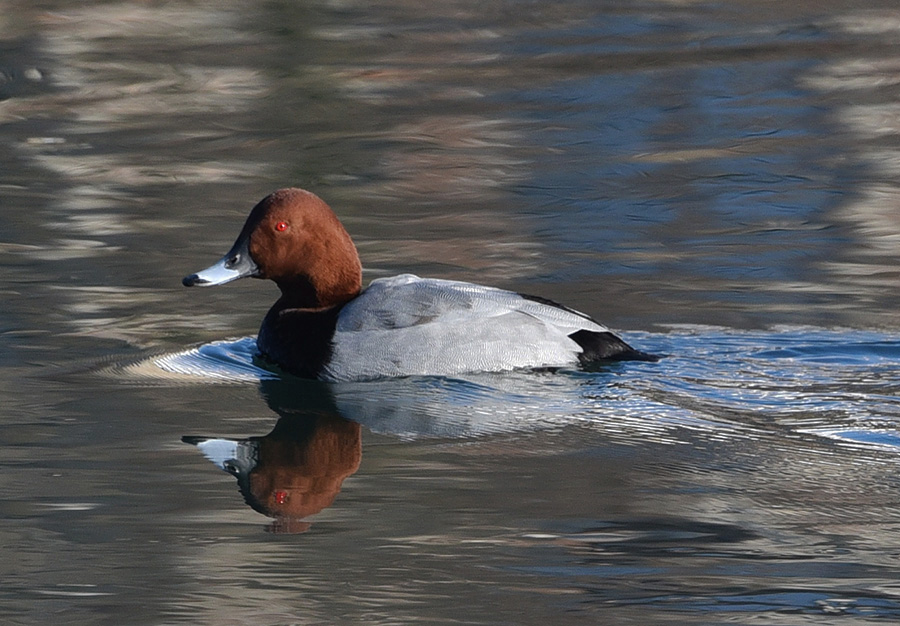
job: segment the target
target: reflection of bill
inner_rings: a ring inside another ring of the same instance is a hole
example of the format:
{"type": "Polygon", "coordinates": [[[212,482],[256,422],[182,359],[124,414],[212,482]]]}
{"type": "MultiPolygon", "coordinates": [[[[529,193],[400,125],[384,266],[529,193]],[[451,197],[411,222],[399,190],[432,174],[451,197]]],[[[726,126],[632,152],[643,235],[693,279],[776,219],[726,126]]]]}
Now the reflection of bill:
{"type": "Polygon", "coordinates": [[[184,436],[183,441],[194,444],[215,464],[236,476],[245,501],[255,510],[276,520],[271,527],[272,532],[303,532],[309,528],[309,523],[302,520],[329,506],[338,494],[344,479],[358,469],[361,458],[360,425],[336,416],[287,416],[280,419],[271,433],[263,437],[235,440],[184,436]]]}

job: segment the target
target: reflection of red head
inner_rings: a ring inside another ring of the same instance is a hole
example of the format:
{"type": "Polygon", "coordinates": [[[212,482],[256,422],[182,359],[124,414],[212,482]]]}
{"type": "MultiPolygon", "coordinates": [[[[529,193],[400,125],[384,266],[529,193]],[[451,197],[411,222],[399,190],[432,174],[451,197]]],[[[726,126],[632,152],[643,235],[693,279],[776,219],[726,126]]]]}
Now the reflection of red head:
{"type": "Polygon", "coordinates": [[[333,416],[316,417],[305,437],[290,436],[277,430],[259,440],[257,463],[249,475],[249,494],[245,494],[257,510],[278,519],[271,529],[277,532],[303,532],[309,525],[296,520],[315,514],[331,504],[338,493],[345,478],[357,470],[361,460],[361,433],[359,424],[333,416]]]}

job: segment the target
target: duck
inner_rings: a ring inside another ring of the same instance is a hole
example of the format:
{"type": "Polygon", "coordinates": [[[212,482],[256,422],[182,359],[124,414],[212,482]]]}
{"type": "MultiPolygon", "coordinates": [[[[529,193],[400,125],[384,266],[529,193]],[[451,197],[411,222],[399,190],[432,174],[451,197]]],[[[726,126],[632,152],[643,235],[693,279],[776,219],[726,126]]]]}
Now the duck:
{"type": "Polygon", "coordinates": [[[409,376],[452,376],[466,373],[593,366],[613,361],[657,361],[657,356],[637,350],[592,317],[545,298],[471,283],[405,274],[373,280],[363,289],[361,260],[351,237],[328,204],[312,192],[297,188],[284,188],[264,197],[251,211],[231,249],[216,264],[182,279],[183,286],[218,286],[246,277],[272,280],[282,294],[264,316],[256,339],[261,358],[293,376],[332,382],[360,381],[409,376]]]}

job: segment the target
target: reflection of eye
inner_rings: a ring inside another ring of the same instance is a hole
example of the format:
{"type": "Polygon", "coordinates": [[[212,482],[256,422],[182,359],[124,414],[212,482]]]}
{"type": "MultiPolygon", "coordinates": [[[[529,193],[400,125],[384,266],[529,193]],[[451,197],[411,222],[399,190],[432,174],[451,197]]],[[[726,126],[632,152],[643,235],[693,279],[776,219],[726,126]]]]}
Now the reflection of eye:
{"type": "Polygon", "coordinates": [[[274,492],[274,497],[276,504],[283,505],[287,500],[288,493],[284,491],[279,490],[274,492]]]}
{"type": "Polygon", "coordinates": [[[288,223],[284,221],[280,221],[276,223],[275,228],[277,231],[281,232],[285,231],[288,227],[288,223]]]}

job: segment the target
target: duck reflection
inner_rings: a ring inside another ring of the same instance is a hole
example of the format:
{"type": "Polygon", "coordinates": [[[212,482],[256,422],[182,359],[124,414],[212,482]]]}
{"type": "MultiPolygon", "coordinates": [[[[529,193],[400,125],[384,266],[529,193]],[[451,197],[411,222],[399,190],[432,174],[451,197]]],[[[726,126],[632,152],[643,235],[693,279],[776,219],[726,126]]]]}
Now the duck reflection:
{"type": "MultiPolygon", "coordinates": [[[[264,400],[281,417],[269,435],[237,440],[212,437],[185,436],[182,441],[196,445],[207,458],[235,476],[249,506],[277,520],[269,529],[278,532],[299,532],[310,526],[303,520],[332,504],[346,478],[358,470],[361,458],[361,426],[373,433],[401,439],[468,439],[554,428],[580,420],[598,420],[597,399],[615,392],[608,377],[597,373],[565,372],[554,373],[530,371],[473,374],[462,377],[411,377],[367,382],[332,384],[288,377],[278,378],[255,362],[255,339],[249,338],[231,342],[219,342],[152,360],[155,374],[162,370],[167,377],[211,376],[218,379],[232,374],[234,380],[245,380],[248,375],[254,376],[264,400]]],[[[617,432],[622,430],[626,417],[618,407],[614,415],[617,432]]],[[[638,424],[647,423],[643,409],[638,424]]]]}
{"type": "Polygon", "coordinates": [[[184,436],[181,441],[195,445],[213,463],[236,477],[241,492],[250,508],[275,519],[269,529],[273,532],[294,533],[307,531],[311,525],[305,519],[331,505],[346,478],[356,472],[360,464],[362,452],[360,425],[336,414],[327,386],[276,381],[264,381],[261,390],[269,406],[281,416],[272,431],[265,436],[236,440],[210,437],[184,436]]]}

